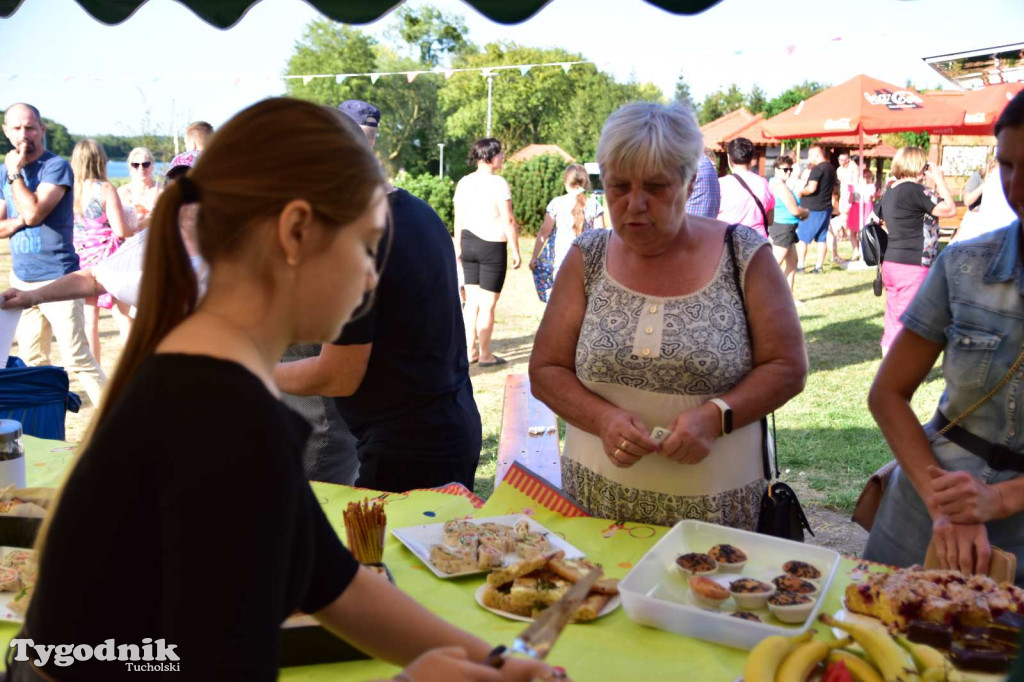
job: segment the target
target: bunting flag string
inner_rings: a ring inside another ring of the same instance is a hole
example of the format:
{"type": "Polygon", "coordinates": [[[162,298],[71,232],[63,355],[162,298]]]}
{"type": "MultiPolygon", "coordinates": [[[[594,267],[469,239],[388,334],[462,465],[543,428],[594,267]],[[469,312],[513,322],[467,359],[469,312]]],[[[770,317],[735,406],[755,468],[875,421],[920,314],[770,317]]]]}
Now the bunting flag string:
{"type": "MultiPolygon", "coordinates": [[[[318,79],[333,79],[338,85],[350,78],[368,78],[375,85],[379,79],[394,76],[403,76],[410,85],[420,76],[429,75],[443,75],[446,80],[456,73],[479,73],[484,76],[495,75],[500,71],[517,70],[525,77],[532,69],[546,67],[560,67],[568,74],[573,66],[597,63],[592,61],[561,62],[458,68],[437,68],[429,70],[330,74],[245,75],[231,74],[220,75],[212,74],[197,77],[190,75],[186,78],[192,82],[199,81],[213,83],[229,82],[236,86],[246,82],[288,80],[300,80],[305,87],[318,79]]],[[[71,74],[28,74],[0,73],[0,80],[12,81],[18,78],[27,78],[43,80],[58,78],[65,82],[84,81],[94,82],[121,81],[129,85],[154,82],[154,76],[87,76],[71,74]]],[[[187,76],[180,74],[164,76],[164,80],[184,80],[187,76]]]]}

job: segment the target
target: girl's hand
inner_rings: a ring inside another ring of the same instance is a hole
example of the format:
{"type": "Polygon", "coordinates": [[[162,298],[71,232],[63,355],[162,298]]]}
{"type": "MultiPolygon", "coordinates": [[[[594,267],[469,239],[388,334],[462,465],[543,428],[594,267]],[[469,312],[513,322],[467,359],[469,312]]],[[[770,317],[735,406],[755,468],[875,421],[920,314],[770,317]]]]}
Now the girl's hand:
{"type": "Polygon", "coordinates": [[[521,265],[521,256],[518,250],[514,250],[512,254],[512,269],[518,269],[521,265]]]}
{"type": "Polygon", "coordinates": [[[715,441],[721,433],[721,418],[717,407],[712,403],[707,403],[698,408],[684,411],[668,426],[672,433],[662,443],[661,452],[666,458],[685,464],[697,464],[707,457],[715,441]]]}
{"type": "Polygon", "coordinates": [[[932,509],[941,515],[948,517],[951,522],[957,524],[981,524],[1000,517],[1001,495],[996,487],[984,483],[965,471],[947,472],[935,466],[928,466],[928,472],[931,477],[932,496],[930,501],[932,509]]]}
{"type": "Polygon", "coordinates": [[[466,651],[461,647],[445,647],[430,650],[419,656],[394,679],[404,682],[501,682],[505,679],[499,670],[469,660],[466,651]]]}
{"type": "Polygon", "coordinates": [[[645,456],[659,449],[657,443],[650,438],[647,428],[639,416],[625,410],[618,410],[605,423],[603,431],[599,434],[606,454],[614,465],[621,468],[628,468],[645,456]]]}
{"type": "Polygon", "coordinates": [[[933,539],[936,555],[942,569],[958,570],[965,575],[988,573],[991,550],[987,535],[987,530],[983,524],[962,524],[952,523],[947,516],[938,515],[933,522],[933,539]]]}
{"type": "Polygon", "coordinates": [[[538,261],[536,257],[530,259],[530,261],[528,265],[528,268],[532,271],[536,269],[538,262],[538,261]]]}

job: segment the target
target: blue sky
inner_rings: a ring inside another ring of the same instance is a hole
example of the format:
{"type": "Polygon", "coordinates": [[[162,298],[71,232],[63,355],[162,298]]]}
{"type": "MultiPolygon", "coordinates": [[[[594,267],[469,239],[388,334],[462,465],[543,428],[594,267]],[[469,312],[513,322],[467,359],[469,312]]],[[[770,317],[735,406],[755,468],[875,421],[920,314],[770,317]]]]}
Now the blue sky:
{"type": "MultiPolygon", "coordinates": [[[[941,79],[920,60],[925,56],[1019,42],[1024,28],[1024,2],[1017,0],[866,0],[841,4],[828,0],[790,0],[770,5],[759,0],[727,0],[697,17],[674,16],[638,0],[555,0],[524,25],[506,26],[492,23],[458,0],[434,0],[431,4],[465,16],[472,41],[510,40],[539,47],[560,47],[579,52],[622,79],[651,80],[671,96],[677,74],[684,73],[698,102],[706,93],[735,82],[746,91],[756,82],[771,96],[804,79],[838,83],[861,72],[901,85],[909,78],[919,85],[938,86],[941,79]]],[[[223,32],[206,25],[183,6],[171,0],[151,0],[123,24],[110,28],[92,20],[73,0],[26,0],[9,19],[0,19],[0,108],[20,99],[38,105],[44,114],[79,134],[156,132],[169,133],[173,124],[201,118],[217,125],[254,100],[283,92],[280,76],[304,26],[318,14],[302,0],[261,0],[234,28],[223,32]]],[[[381,37],[389,18],[363,28],[381,37]]]]}

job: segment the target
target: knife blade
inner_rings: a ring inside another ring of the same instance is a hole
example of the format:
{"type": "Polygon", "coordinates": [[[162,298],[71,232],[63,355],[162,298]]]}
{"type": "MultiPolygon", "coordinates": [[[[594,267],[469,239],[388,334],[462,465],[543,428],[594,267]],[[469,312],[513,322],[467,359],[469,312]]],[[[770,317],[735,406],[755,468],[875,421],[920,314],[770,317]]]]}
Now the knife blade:
{"type": "Polygon", "coordinates": [[[510,650],[542,661],[549,653],[553,645],[578,608],[587,597],[591,589],[603,573],[602,568],[594,568],[576,583],[556,602],[545,610],[521,633],[516,637],[510,650]]]}

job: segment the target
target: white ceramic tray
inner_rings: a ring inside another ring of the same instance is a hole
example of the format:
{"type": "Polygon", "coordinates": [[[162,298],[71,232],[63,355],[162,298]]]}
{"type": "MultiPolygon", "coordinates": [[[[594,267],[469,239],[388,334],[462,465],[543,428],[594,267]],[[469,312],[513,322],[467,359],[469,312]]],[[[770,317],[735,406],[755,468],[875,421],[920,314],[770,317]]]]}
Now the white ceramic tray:
{"type": "MultiPolygon", "coordinates": [[[[526,622],[533,622],[533,618],[519,615],[490,607],[484,604],[483,599],[483,593],[488,584],[484,583],[475,591],[474,595],[475,599],[479,606],[495,614],[508,619],[526,622]]],[[[599,613],[597,617],[599,619],[610,613],[620,606],[621,602],[621,598],[618,594],[610,599],[599,613]]]]}
{"type": "MultiPolygon", "coordinates": [[[[438,577],[444,579],[488,573],[490,570],[477,570],[450,574],[439,571],[430,561],[430,548],[436,544],[443,544],[443,523],[393,529],[391,533],[414,554],[438,577]]],[[[490,522],[513,527],[520,521],[526,520],[532,531],[545,534],[552,550],[563,550],[566,558],[575,558],[584,557],[583,553],[562,538],[524,514],[482,518],[471,518],[466,520],[476,524],[490,522]]],[[[523,559],[512,552],[504,556],[504,565],[510,565],[523,559]]]]}
{"type": "Polygon", "coordinates": [[[633,568],[621,582],[619,587],[626,613],[634,622],[748,651],[765,637],[775,634],[794,635],[804,632],[815,622],[824,598],[831,586],[840,558],[837,552],[823,548],[698,521],[684,520],[672,528],[633,568]],[[675,560],[680,554],[691,552],[707,552],[712,546],[724,543],[731,544],[745,551],[749,559],[740,573],[716,573],[709,576],[724,586],[741,577],[752,577],[766,582],[783,573],[782,565],[791,559],[814,564],[822,573],[814,607],[806,622],[795,626],[782,624],[766,608],[753,611],[764,622],[758,623],[729,616],[739,609],[731,598],[714,611],[697,605],[687,581],[676,567],[675,560]]]}

